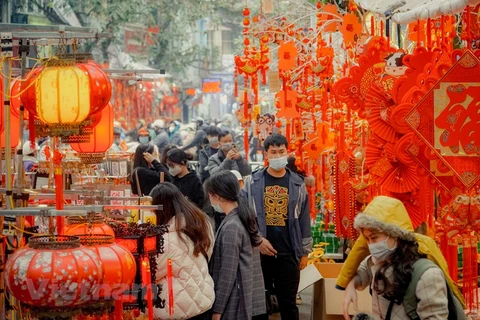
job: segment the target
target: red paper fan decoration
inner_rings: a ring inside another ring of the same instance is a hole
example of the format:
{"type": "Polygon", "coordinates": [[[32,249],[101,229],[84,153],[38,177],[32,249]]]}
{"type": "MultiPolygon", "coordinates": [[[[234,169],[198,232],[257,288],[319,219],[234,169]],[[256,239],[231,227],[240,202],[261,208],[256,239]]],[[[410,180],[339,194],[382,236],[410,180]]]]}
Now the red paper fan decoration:
{"type": "Polygon", "coordinates": [[[372,168],[378,163],[376,162],[380,161],[383,157],[387,162],[394,161],[395,157],[395,144],[387,142],[375,135],[369,138],[366,150],[366,157],[365,164],[368,168],[372,168]]]}
{"type": "Polygon", "coordinates": [[[335,95],[340,101],[345,102],[348,106],[354,110],[365,109],[365,102],[364,98],[371,86],[376,80],[380,74],[384,73],[384,60],[383,60],[387,53],[378,49],[373,45],[367,49],[367,55],[362,55],[358,60],[359,65],[351,68],[348,76],[337,81],[333,88],[335,95]]]}
{"type": "Polygon", "coordinates": [[[389,142],[396,142],[398,139],[395,129],[391,126],[391,115],[393,107],[393,101],[387,98],[381,90],[380,90],[374,83],[365,98],[365,112],[369,123],[369,127],[376,135],[389,142]]]}
{"type": "Polygon", "coordinates": [[[396,103],[400,103],[408,91],[417,84],[416,82],[419,75],[424,71],[424,67],[427,63],[431,63],[433,58],[433,51],[428,51],[422,47],[418,47],[413,54],[406,55],[403,59],[403,63],[407,68],[404,76],[399,78],[395,83],[392,90],[392,98],[396,103]]]}
{"type": "Polygon", "coordinates": [[[391,125],[395,131],[401,134],[406,134],[410,132],[411,132],[411,128],[406,124],[404,120],[405,116],[409,113],[414,106],[413,104],[409,103],[404,103],[394,107],[392,111],[390,125],[391,123],[391,125]]]}
{"type": "Polygon", "coordinates": [[[408,166],[398,163],[397,165],[386,173],[384,178],[381,182],[382,187],[391,192],[401,193],[410,192],[418,187],[420,182],[419,177],[417,173],[416,166],[408,166]]]}
{"type": "Polygon", "coordinates": [[[400,161],[403,164],[409,166],[417,167],[417,163],[415,161],[407,151],[407,148],[413,143],[413,139],[415,135],[413,132],[411,132],[406,134],[401,138],[399,140],[395,145],[395,153],[396,159],[400,161]]]}

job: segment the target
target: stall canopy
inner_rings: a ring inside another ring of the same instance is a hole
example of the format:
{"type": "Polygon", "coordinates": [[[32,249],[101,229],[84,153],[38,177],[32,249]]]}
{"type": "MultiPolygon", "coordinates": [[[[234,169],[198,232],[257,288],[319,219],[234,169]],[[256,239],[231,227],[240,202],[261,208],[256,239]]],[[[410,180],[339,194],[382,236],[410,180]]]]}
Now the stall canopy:
{"type": "Polygon", "coordinates": [[[480,3],[480,0],[385,0],[381,1],[375,0],[356,0],[357,4],[364,9],[380,15],[384,17],[391,17],[393,22],[401,24],[406,24],[425,19],[438,17],[442,15],[446,15],[458,13],[464,10],[467,5],[475,5],[480,3]]]}

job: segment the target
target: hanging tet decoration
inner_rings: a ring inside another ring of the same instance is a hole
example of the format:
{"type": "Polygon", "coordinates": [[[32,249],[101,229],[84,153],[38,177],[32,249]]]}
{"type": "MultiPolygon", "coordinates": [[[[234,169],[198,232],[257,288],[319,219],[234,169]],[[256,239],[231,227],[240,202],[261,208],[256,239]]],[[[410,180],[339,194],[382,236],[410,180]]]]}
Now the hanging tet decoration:
{"type": "Polygon", "coordinates": [[[98,113],[95,117],[100,117],[100,121],[98,123],[93,129],[89,142],[77,143],[70,143],[72,149],[76,151],[84,163],[98,163],[102,161],[106,151],[113,145],[113,123],[114,117],[112,105],[108,104],[105,108],[98,113]]]}

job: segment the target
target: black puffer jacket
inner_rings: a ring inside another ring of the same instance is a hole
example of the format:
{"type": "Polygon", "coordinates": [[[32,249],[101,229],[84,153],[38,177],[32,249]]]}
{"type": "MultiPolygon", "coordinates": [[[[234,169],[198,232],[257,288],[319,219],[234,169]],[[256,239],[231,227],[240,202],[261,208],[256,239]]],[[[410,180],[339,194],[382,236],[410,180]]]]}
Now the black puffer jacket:
{"type": "Polygon", "coordinates": [[[142,195],[148,196],[153,188],[160,182],[160,176],[162,171],[164,174],[164,182],[171,182],[172,178],[169,173],[167,168],[161,164],[156,160],[152,161],[153,168],[140,167],[136,168],[132,171],[132,175],[130,181],[132,192],[133,194],[141,196],[137,187],[136,175],[138,175],[138,179],[142,195]]]}
{"type": "Polygon", "coordinates": [[[180,178],[179,176],[174,177],[173,182],[180,190],[182,194],[195,204],[196,204],[198,208],[202,209],[204,204],[204,193],[202,184],[200,179],[197,174],[194,170],[190,170],[188,174],[180,178]]]}

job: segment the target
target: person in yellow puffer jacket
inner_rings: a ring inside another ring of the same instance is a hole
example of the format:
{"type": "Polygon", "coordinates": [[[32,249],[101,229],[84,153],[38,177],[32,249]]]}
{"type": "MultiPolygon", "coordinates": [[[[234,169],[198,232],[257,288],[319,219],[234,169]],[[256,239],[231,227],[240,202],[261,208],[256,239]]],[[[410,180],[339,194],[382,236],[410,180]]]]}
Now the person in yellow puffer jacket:
{"type": "MultiPolygon", "coordinates": [[[[363,213],[376,219],[383,223],[394,225],[402,229],[406,232],[413,233],[417,243],[419,253],[426,255],[428,259],[436,263],[443,272],[450,287],[455,295],[465,308],[464,299],[459,289],[449,275],[447,263],[436,243],[432,238],[420,234],[414,233],[414,229],[408,214],[402,202],[393,198],[382,196],[378,196],[366,207],[363,213]]],[[[343,291],[354,277],[361,262],[370,255],[368,244],[365,238],[361,235],[354,245],[345,262],[337,279],[336,288],[343,291]]]]}

